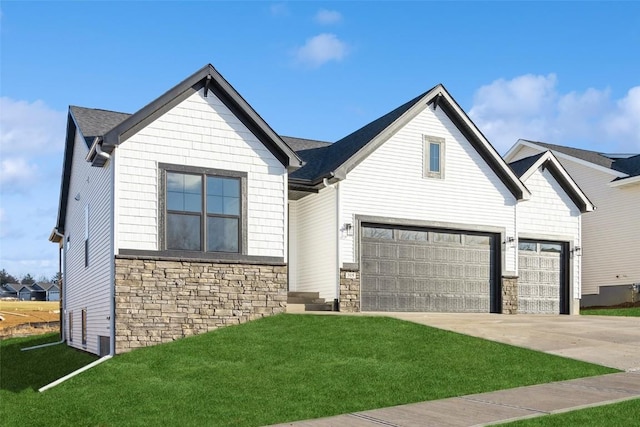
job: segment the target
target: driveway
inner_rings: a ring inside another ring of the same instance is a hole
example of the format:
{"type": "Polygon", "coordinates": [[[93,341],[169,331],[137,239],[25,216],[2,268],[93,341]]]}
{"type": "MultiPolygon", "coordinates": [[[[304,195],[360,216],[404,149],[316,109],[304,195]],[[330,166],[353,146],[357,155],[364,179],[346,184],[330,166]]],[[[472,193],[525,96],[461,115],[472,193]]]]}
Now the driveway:
{"type": "Polygon", "coordinates": [[[638,317],[534,315],[472,314],[417,313],[362,313],[370,315],[384,315],[447,330],[553,354],[615,368],[626,371],[640,371],[640,321],[638,317]]]}

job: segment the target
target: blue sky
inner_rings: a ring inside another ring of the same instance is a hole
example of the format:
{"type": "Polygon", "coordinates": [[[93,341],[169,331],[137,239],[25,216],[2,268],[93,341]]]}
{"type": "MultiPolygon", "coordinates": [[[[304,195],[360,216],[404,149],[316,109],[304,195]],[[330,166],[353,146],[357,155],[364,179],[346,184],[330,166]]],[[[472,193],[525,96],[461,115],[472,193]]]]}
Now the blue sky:
{"type": "Polygon", "coordinates": [[[57,270],[57,246],[46,241],[56,221],[67,109],[70,104],[132,113],[207,63],[212,63],[279,134],[331,141],[335,141],[441,82],[502,154],[521,137],[605,152],[640,152],[640,2],[150,2],[25,2],[3,1],[0,7],[0,234],[1,242],[0,267],[15,275],[52,276],[57,270]]]}

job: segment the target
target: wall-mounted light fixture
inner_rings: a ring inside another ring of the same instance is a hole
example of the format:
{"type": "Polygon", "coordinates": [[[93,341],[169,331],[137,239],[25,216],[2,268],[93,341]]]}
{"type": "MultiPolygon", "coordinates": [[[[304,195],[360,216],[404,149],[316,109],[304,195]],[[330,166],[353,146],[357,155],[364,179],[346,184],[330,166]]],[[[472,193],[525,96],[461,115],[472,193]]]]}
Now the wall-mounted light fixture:
{"type": "Polygon", "coordinates": [[[350,223],[345,223],[343,226],[342,231],[348,236],[353,236],[353,225],[350,223]]]}
{"type": "Polygon", "coordinates": [[[575,256],[581,256],[581,251],[582,251],[581,247],[577,246],[571,250],[571,253],[575,256]]]}
{"type": "Polygon", "coordinates": [[[76,201],[79,201],[81,197],[80,194],[81,193],[77,193],[74,198],[76,201]]]}

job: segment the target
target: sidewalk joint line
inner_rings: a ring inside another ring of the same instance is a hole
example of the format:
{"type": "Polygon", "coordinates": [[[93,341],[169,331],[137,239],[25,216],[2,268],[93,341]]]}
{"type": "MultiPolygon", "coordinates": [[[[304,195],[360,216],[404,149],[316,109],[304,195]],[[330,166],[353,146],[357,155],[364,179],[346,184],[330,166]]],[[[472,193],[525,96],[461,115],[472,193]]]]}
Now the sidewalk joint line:
{"type": "Polygon", "coordinates": [[[387,426],[392,427],[402,427],[397,424],[379,419],[371,416],[357,413],[349,413],[351,414],[347,414],[347,415],[362,419],[368,421],[378,424],[387,426]]]}
{"type": "Polygon", "coordinates": [[[541,410],[522,406],[508,404],[496,402],[475,398],[468,397],[464,396],[461,396],[460,399],[466,400],[474,402],[489,404],[499,406],[516,409],[526,410],[529,411],[544,415],[552,413],[550,412],[541,410]]]}

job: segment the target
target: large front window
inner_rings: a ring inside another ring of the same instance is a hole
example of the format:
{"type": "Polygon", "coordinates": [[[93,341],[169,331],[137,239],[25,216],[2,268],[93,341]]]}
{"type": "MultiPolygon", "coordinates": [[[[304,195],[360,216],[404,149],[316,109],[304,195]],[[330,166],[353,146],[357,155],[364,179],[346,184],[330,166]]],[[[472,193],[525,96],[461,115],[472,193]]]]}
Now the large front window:
{"type": "Polygon", "coordinates": [[[243,199],[242,194],[242,177],[203,173],[182,172],[166,170],[166,250],[177,250],[240,253],[241,249],[243,199]]]}

